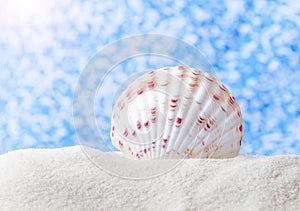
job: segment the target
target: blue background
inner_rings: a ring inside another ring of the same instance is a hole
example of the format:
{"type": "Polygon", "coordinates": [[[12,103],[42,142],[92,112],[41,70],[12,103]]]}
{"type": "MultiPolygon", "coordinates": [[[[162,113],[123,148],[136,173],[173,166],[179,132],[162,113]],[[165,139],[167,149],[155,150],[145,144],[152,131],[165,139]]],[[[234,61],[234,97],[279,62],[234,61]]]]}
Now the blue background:
{"type": "Polygon", "coordinates": [[[299,61],[300,51],[300,1],[295,0],[281,1],[246,0],[204,1],[137,1],[81,1],[77,0],[47,1],[30,0],[26,1],[13,0],[1,3],[0,14],[0,154],[16,149],[33,147],[37,148],[44,147],[48,148],[68,146],[77,144],[72,115],[72,104],[74,91],[81,71],[93,56],[104,46],[124,37],[146,33],[156,33],[173,36],[186,42],[202,51],[215,68],[219,79],[229,88],[241,107],[245,130],[241,153],[273,155],[278,154],[300,154],[300,65],[299,61]]]}

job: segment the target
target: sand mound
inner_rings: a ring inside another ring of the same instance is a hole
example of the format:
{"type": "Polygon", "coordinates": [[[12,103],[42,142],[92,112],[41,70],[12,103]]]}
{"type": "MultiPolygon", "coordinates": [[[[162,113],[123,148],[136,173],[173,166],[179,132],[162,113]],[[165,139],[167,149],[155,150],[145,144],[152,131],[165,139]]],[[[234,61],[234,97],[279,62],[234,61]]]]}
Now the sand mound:
{"type": "Polygon", "coordinates": [[[214,160],[187,160],[173,170],[161,176],[149,179],[139,180],[129,180],[109,175],[98,168],[84,155],[79,146],[57,149],[30,149],[11,152],[0,156],[0,210],[42,210],[46,208],[52,210],[89,210],[102,209],[125,210],[183,210],[190,209],[213,210],[298,210],[300,203],[300,156],[289,155],[285,156],[240,156],[234,159],[214,160]]]}

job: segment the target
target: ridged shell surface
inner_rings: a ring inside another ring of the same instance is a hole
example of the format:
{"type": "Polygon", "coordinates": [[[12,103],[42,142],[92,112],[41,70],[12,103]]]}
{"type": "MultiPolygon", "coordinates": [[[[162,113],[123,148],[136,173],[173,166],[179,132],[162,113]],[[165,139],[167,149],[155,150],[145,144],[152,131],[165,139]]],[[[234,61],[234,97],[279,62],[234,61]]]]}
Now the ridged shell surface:
{"type": "Polygon", "coordinates": [[[167,67],[151,71],[139,77],[131,83],[127,87],[118,98],[114,106],[111,121],[111,139],[114,146],[124,153],[125,156],[137,159],[158,159],[181,158],[227,158],[237,156],[241,146],[243,131],[242,119],[240,110],[234,98],[223,84],[207,73],[195,68],[188,68],[181,66],[167,67]]]}

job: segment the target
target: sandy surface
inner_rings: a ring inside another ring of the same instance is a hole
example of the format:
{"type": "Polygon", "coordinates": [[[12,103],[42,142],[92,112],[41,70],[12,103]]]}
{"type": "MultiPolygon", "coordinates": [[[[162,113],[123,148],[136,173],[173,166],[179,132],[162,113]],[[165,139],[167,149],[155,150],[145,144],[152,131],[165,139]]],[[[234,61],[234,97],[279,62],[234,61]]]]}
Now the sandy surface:
{"type": "Polygon", "coordinates": [[[172,170],[160,176],[149,179],[135,180],[122,178],[108,174],[97,167],[83,153],[79,146],[56,149],[30,149],[11,152],[0,156],[0,210],[98,210],[102,209],[113,210],[225,210],[297,210],[300,205],[300,156],[290,155],[265,157],[267,156],[249,156],[241,155],[233,159],[215,160],[186,160],[172,170]]]}

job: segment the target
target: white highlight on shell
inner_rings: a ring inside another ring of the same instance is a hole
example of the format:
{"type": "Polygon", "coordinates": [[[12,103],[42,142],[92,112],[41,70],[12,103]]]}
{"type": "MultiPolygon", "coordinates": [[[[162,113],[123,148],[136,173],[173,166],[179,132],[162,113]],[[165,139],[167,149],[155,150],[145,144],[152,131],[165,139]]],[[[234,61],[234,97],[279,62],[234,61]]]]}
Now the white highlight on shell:
{"type": "Polygon", "coordinates": [[[147,73],[139,77],[131,83],[119,97],[113,109],[113,113],[111,121],[111,138],[113,145],[122,151],[126,157],[138,159],[145,159],[190,158],[223,158],[234,157],[238,155],[240,148],[242,139],[243,131],[242,119],[240,110],[234,98],[223,84],[207,73],[197,69],[178,66],[162,68],[147,73]]]}

